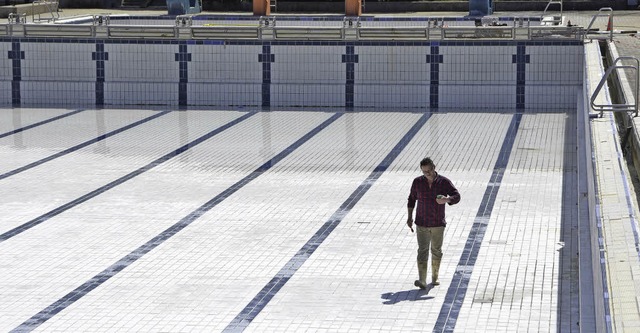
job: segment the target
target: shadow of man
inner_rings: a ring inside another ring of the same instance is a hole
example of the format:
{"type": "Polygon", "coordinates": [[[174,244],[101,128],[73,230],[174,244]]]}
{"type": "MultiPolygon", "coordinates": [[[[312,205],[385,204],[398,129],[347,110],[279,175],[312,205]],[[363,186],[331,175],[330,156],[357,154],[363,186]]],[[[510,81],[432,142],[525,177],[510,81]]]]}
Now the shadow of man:
{"type": "Polygon", "coordinates": [[[396,292],[392,292],[380,294],[383,300],[383,304],[388,305],[392,305],[404,301],[421,301],[435,298],[432,296],[428,296],[429,291],[434,287],[428,284],[427,289],[422,290],[420,289],[414,289],[396,292]]]}

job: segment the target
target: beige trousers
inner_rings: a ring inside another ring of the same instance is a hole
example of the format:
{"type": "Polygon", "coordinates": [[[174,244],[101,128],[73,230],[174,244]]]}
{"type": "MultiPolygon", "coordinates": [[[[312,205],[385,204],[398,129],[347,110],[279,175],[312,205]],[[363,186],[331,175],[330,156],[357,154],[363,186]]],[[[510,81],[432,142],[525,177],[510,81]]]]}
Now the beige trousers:
{"type": "Polygon", "coordinates": [[[429,255],[429,250],[431,250],[432,255],[432,259],[439,260],[443,257],[442,249],[444,230],[445,227],[426,227],[416,226],[417,228],[418,251],[417,260],[419,262],[427,262],[429,255]]]}

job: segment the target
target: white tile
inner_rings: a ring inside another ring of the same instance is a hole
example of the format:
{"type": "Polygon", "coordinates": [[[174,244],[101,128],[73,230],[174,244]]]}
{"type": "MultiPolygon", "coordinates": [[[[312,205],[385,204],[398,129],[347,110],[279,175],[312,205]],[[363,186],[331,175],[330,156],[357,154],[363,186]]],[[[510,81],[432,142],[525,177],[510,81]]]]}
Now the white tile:
{"type": "Polygon", "coordinates": [[[190,83],[213,83],[222,84],[227,83],[234,84],[241,84],[262,83],[262,63],[258,62],[258,56],[262,51],[262,46],[214,45],[188,45],[188,52],[192,54],[192,60],[188,63],[190,83]]]}
{"type": "Polygon", "coordinates": [[[262,84],[234,83],[236,84],[226,83],[190,83],[187,85],[188,99],[188,105],[218,106],[227,107],[234,106],[258,106],[262,105],[262,84]]]}
{"type": "Polygon", "coordinates": [[[294,107],[321,107],[325,106],[330,107],[344,107],[345,103],[345,86],[334,84],[277,84],[275,83],[271,85],[271,106],[294,107]]]}
{"type": "Polygon", "coordinates": [[[105,50],[109,55],[108,61],[105,61],[105,77],[107,82],[113,81],[118,82],[126,81],[131,82],[179,82],[179,63],[176,59],[176,54],[179,53],[179,46],[174,44],[164,44],[160,45],[144,44],[105,44],[105,50]]]}
{"type": "Polygon", "coordinates": [[[136,82],[126,81],[124,82],[108,82],[104,84],[104,104],[107,105],[176,105],[178,104],[179,88],[178,83],[146,82],[136,82]]]}
{"type": "Polygon", "coordinates": [[[95,82],[78,82],[68,81],[60,82],[45,80],[41,81],[37,80],[35,81],[25,80],[20,82],[20,90],[21,105],[26,106],[38,106],[42,107],[65,106],[65,105],[78,107],[90,105],[95,105],[95,82]]]}
{"type": "Polygon", "coordinates": [[[4,106],[7,106],[12,104],[12,82],[10,81],[0,81],[0,104],[4,106]]]}
{"type": "Polygon", "coordinates": [[[342,46],[289,46],[271,45],[271,52],[274,56],[275,62],[271,64],[271,82],[275,84],[303,84],[307,83],[322,84],[344,84],[346,77],[346,66],[342,61],[342,55],[346,53],[346,47],[342,46]]]}

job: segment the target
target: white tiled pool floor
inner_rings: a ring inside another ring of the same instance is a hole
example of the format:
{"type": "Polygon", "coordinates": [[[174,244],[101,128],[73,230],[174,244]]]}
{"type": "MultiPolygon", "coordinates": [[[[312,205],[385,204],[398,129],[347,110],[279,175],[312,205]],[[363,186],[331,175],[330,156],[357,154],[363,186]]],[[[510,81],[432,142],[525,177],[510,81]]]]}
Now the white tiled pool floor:
{"type": "Polygon", "coordinates": [[[568,113],[463,112],[419,113],[388,112],[234,111],[84,110],[0,108],[0,327],[0,331],[95,332],[115,331],[196,332],[237,331],[256,332],[345,331],[416,332],[453,329],[457,332],[576,331],[576,258],[569,253],[576,246],[570,236],[574,227],[576,163],[573,119],[568,113]],[[439,172],[452,180],[463,196],[460,204],[449,207],[440,285],[421,292],[412,285],[417,276],[415,235],[406,227],[406,200],[412,179],[420,174],[418,164],[424,156],[432,156],[439,172]]]}

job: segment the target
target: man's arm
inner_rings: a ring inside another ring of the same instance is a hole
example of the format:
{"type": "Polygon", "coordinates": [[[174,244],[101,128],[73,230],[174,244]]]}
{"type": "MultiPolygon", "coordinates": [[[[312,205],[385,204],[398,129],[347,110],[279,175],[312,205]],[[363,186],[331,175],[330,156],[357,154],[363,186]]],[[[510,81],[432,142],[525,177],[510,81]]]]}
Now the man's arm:
{"type": "Polygon", "coordinates": [[[413,213],[416,201],[415,187],[414,189],[415,184],[412,184],[411,190],[408,199],[407,207],[408,215],[406,223],[408,225],[412,232],[414,231],[412,227],[414,221],[413,220],[413,213]]]}
{"type": "Polygon", "coordinates": [[[461,197],[459,191],[455,187],[450,181],[448,182],[449,188],[449,189],[447,193],[448,195],[448,201],[447,201],[449,205],[453,205],[458,203],[460,201],[461,197]]]}

